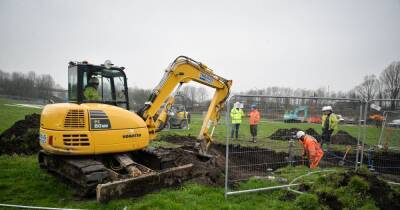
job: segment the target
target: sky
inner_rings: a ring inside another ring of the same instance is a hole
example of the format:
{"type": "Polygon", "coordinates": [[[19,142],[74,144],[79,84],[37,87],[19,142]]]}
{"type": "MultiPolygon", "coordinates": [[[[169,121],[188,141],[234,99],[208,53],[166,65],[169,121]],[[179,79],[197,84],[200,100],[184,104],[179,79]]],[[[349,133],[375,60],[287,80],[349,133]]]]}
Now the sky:
{"type": "Polygon", "coordinates": [[[129,85],[144,88],[154,88],[160,80],[166,67],[179,55],[185,55],[201,62],[213,69],[215,73],[227,79],[233,80],[233,91],[241,91],[272,86],[313,89],[329,86],[330,90],[346,91],[361,83],[364,76],[368,74],[378,74],[392,62],[400,60],[400,0],[303,0],[289,1],[283,0],[269,1],[265,0],[227,1],[208,0],[194,1],[159,0],[136,1],[34,0],[0,0],[0,69],[10,72],[14,71],[23,72],[33,71],[52,75],[61,86],[67,87],[67,66],[69,61],[78,61],[87,60],[91,63],[100,64],[109,58],[116,66],[125,66],[129,85]]]}

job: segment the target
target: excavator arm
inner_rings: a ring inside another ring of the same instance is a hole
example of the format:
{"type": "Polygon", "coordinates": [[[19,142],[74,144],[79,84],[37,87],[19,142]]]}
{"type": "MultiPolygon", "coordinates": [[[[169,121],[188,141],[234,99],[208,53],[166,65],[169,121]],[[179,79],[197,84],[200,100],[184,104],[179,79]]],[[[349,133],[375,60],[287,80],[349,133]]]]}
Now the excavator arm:
{"type": "Polygon", "coordinates": [[[169,96],[166,103],[165,104],[163,108],[160,112],[156,119],[152,118],[155,120],[156,132],[158,132],[165,128],[166,125],[168,120],[168,113],[171,109],[175,101],[175,100],[174,96],[169,96]]]}
{"type": "Polygon", "coordinates": [[[224,108],[224,103],[228,97],[230,92],[230,88],[232,84],[232,80],[227,80],[213,73],[213,71],[203,64],[185,56],[179,56],[167,69],[162,79],[153,91],[145,105],[138,113],[145,121],[149,130],[150,139],[155,139],[158,126],[163,120],[163,113],[166,109],[164,108],[159,117],[155,120],[154,117],[162,104],[168,99],[167,105],[173,103],[173,99],[170,98],[176,87],[189,82],[194,81],[215,89],[215,92],[210,104],[202,125],[198,139],[204,140],[207,149],[212,141],[212,135],[215,127],[220,117],[220,111],[224,108]],[[211,134],[209,130],[211,127],[211,134]]]}

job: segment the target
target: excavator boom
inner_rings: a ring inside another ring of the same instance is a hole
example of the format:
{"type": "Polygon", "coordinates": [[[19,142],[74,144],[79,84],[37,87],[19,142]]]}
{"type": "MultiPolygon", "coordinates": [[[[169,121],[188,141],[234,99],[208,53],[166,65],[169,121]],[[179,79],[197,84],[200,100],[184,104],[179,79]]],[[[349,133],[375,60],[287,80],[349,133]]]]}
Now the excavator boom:
{"type": "MultiPolygon", "coordinates": [[[[212,141],[212,130],[210,134],[209,129],[215,127],[220,117],[220,112],[223,108],[225,102],[229,95],[232,82],[213,73],[213,71],[203,64],[185,56],[178,56],[167,69],[161,81],[153,91],[145,105],[138,113],[145,121],[149,130],[150,139],[155,139],[157,128],[163,119],[158,118],[158,122],[154,117],[159,109],[166,100],[168,101],[167,106],[174,101],[170,97],[170,96],[178,85],[192,81],[194,81],[215,89],[215,92],[209,106],[208,111],[204,119],[198,138],[199,139],[204,141],[206,145],[206,149],[212,141]]],[[[165,108],[159,116],[165,116],[165,108]]]]}

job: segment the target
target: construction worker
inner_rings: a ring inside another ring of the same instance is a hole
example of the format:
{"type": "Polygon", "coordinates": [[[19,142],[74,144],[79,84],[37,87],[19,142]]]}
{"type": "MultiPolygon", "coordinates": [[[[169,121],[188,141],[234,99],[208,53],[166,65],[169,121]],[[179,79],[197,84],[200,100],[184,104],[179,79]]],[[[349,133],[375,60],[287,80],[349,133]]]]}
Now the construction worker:
{"type": "Polygon", "coordinates": [[[242,121],[242,118],[244,114],[243,110],[240,108],[241,106],[240,102],[236,102],[231,110],[230,115],[232,124],[231,133],[231,137],[232,139],[235,132],[235,138],[238,139],[239,128],[242,121]]]}
{"type": "Polygon", "coordinates": [[[306,135],[304,131],[299,131],[295,134],[300,143],[303,147],[303,152],[302,157],[307,157],[310,162],[309,168],[313,169],[317,167],[324,154],[323,150],[321,149],[320,145],[317,140],[313,137],[309,135],[306,135]]]}
{"type": "Polygon", "coordinates": [[[257,133],[257,126],[260,120],[260,114],[256,108],[256,105],[254,104],[251,105],[251,110],[249,114],[250,134],[251,133],[252,138],[252,142],[255,143],[256,143],[257,133]]]}
{"type": "Polygon", "coordinates": [[[101,98],[97,91],[99,85],[99,81],[98,78],[94,77],[91,77],[89,80],[88,84],[85,88],[83,93],[86,100],[100,100],[101,98]]]}
{"type": "Polygon", "coordinates": [[[331,136],[335,129],[336,131],[338,127],[338,120],[337,115],[333,113],[332,108],[331,106],[324,106],[322,109],[323,114],[322,117],[322,138],[320,143],[322,149],[323,144],[326,143],[330,143],[331,136]]]}

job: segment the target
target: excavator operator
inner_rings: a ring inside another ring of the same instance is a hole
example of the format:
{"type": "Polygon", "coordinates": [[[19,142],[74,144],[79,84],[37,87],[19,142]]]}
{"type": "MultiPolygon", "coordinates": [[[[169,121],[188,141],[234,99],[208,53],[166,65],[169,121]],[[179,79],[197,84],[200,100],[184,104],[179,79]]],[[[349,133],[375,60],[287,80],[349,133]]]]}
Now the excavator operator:
{"type": "Polygon", "coordinates": [[[97,91],[98,85],[99,87],[99,82],[98,78],[94,77],[91,77],[89,80],[88,85],[85,87],[84,92],[84,96],[86,100],[100,100],[101,98],[97,91]]]}

